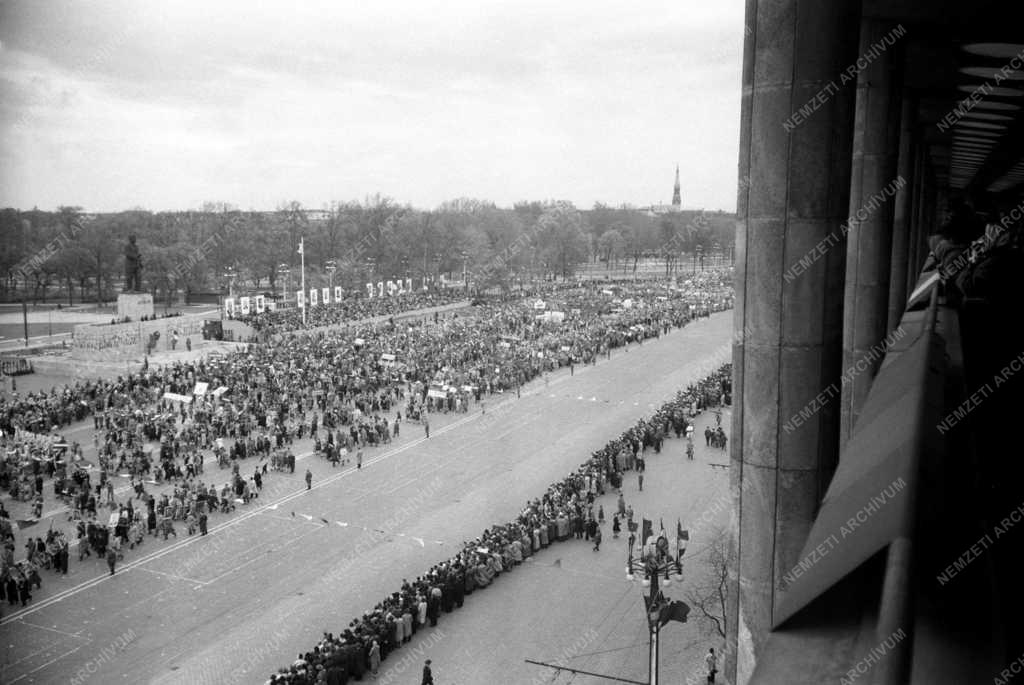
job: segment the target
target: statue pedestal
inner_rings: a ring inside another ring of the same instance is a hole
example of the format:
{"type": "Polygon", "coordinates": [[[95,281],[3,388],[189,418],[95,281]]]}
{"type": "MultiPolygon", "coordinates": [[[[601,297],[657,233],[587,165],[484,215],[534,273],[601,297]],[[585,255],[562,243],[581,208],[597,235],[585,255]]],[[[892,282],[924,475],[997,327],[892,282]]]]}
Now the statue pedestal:
{"type": "Polygon", "coordinates": [[[154,305],[152,295],[147,293],[123,293],[118,295],[117,306],[117,317],[119,321],[127,317],[133,322],[137,322],[141,320],[143,316],[152,317],[154,313],[154,305]]]}

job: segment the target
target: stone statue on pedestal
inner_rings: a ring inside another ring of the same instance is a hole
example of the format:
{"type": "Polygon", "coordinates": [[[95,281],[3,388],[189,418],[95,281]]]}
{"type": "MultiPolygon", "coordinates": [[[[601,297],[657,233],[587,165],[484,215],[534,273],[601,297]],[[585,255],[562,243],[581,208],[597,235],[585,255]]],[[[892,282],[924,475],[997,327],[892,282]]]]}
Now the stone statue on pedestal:
{"type": "Polygon", "coordinates": [[[139,249],[136,243],[136,237],[132,234],[124,248],[125,264],[125,277],[124,292],[133,292],[141,290],[141,273],[142,263],[139,249]]]}

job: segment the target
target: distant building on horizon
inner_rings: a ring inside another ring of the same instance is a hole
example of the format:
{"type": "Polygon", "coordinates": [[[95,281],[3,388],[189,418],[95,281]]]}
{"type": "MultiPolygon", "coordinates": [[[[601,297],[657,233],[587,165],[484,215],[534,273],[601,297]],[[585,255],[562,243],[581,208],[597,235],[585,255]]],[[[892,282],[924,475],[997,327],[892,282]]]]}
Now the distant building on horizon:
{"type": "Polygon", "coordinates": [[[671,204],[654,204],[640,209],[650,216],[659,216],[667,214],[677,213],[683,211],[681,200],[681,191],[679,173],[679,166],[677,162],[672,200],[671,204]]]}

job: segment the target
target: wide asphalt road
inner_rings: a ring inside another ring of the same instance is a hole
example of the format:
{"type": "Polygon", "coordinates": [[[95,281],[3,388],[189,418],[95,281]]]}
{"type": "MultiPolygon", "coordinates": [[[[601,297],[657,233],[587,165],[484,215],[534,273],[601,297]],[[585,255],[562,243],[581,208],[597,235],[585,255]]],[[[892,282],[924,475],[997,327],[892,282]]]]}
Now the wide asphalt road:
{"type": "Polygon", "coordinates": [[[678,390],[730,359],[731,312],[723,312],[588,366],[527,385],[521,398],[494,396],[470,413],[436,419],[428,440],[419,425],[403,424],[402,441],[365,459],[362,469],[332,468],[313,457],[301,460],[294,476],[276,478],[258,501],[230,520],[215,516],[209,536],[146,543],[143,554],[133,553],[112,577],[99,562],[72,562],[73,584],[5,617],[0,628],[2,683],[261,683],[275,670],[311,647],[324,631],[338,632],[353,618],[399,587],[403,578],[415,577],[493,524],[512,519],[528,499],[541,495],[548,485],[572,471],[594,451],[678,390]],[[313,487],[308,492],[301,478],[307,465],[314,471],[313,487]]]}

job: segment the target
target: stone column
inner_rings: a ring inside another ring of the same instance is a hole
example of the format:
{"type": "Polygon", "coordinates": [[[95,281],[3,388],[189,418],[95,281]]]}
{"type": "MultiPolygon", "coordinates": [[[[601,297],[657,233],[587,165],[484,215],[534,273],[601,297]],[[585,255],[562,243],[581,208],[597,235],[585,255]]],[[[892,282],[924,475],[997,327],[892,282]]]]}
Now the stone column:
{"type": "Polygon", "coordinates": [[[734,328],[734,405],[732,423],[731,488],[736,514],[730,534],[738,566],[731,570],[724,676],[729,683],[745,684],[753,673],[757,654],[771,627],[774,610],[785,589],[781,578],[796,562],[838,458],[838,401],[827,402],[821,411],[808,412],[816,395],[838,385],[841,366],[843,284],[846,259],[844,226],[848,210],[857,53],[858,0],[801,3],[796,0],[747,0],[742,86],[734,328]]]}
{"type": "Polygon", "coordinates": [[[912,209],[911,201],[915,186],[915,158],[919,146],[914,139],[914,122],[916,115],[916,102],[911,94],[905,93],[903,99],[901,118],[897,172],[898,177],[905,180],[896,193],[894,210],[889,299],[887,333],[893,331],[901,320],[909,293],[907,289],[907,278],[912,226],[912,209]]]}
{"type": "Polygon", "coordinates": [[[893,199],[900,181],[896,174],[900,114],[899,75],[895,73],[900,45],[896,24],[866,18],[860,26],[860,55],[875,55],[858,75],[851,184],[844,305],[843,344],[843,367],[847,376],[841,386],[841,445],[848,439],[883,355],[878,353],[877,346],[887,334],[892,237],[893,199]]]}
{"type": "MultiPolygon", "coordinates": [[[[908,268],[906,276],[906,289],[908,294],[912,292],[916,284],[923,261],[920,254],[920,244],[924,223],[924,187],[926,146],[922,143],[918,147],[914,156],[914,171],[913,188],[911,204],[912,220],[910,238],[908,249],[908,268]]],[[[923,141],[923,133],[918,129],[917,134],[917,140],[923,141]]]]}

